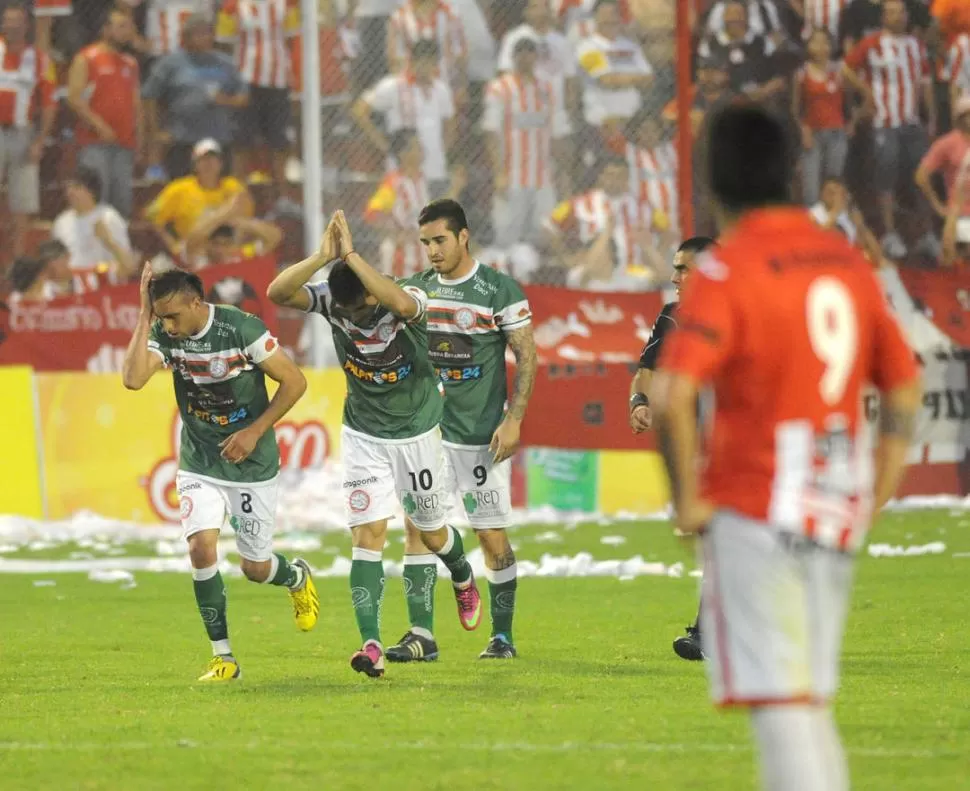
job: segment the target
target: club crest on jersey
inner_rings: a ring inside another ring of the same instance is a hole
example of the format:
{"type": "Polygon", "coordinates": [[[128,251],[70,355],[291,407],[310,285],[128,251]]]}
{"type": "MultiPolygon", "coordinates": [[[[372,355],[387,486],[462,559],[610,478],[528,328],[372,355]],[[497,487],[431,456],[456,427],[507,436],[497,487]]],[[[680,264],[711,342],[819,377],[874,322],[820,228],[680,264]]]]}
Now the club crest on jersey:
{"type": "Polygon", "coordinates": [[[188,496],[182,496],[180,500],[180,515],[181,519],[186,519],[191,515],[193,508],[193,500],[188,496]]]}
{"type": "Polygon", "coordinates": [[[377,329],[377,335],[380,341],[385,342],[390,340],[394,333],[394,329],[392,325],[388,323],[382,323],[377,329]]]}
{"type": "Polygon", "coordinates": [[[224,378],[228,372],[228,366],[225,360],[219,357],[211,359],[209,366],[209,374],[211,378],[216,379],[224,378]]]}
{"type": "Polygon", "coordinates": [[[475,315],[469,308],[459,308],[455,314],[455,322],[458,327],[463,330],[468,330],[475,326],[475,315]]]}

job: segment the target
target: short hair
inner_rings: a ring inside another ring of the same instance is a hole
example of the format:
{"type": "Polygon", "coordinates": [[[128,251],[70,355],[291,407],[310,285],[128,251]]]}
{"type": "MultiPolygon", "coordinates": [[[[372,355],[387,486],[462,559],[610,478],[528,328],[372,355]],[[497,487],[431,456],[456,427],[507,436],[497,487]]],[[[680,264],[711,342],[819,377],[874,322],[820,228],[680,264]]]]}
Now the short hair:
{"type": "Polygon", "coordinates": [[[45,269],[47,262],[36,258],[26,256],[15,259],[9,271],[8,278],[13,290],[17,292],[24,292],[34,285],[45,269]]]}
{"type": "Polygon", "coordinates": [[[345,306],[357,305],[367,297],[367,292],[357,273],[342,259],[338,259],[332,265],[328,274],[327,281],[330,293],[336,305],[345,306]]]}
{"type": "Polygon", "coordinates": [[[204,301],[205,293],[201,279],[197,274],[182,269],[174,268],[153,277],[149,283],[149,295],[152,302],[181,293],[190,296],[196,296],[204,301]]]}
{"type": "Polygon", "coordinates": [[[439,56],[439,48],[435,41],[427,39],[420,39],[411,47],[411,55],[412,59],[425,58],[438,60],[439,56]]]}
{"type": "Polygon", "coordinates": [[[45,265],[69,253],[67,246],[60,239],[50,239],[43,242],[37,247],[36,258],[44,262],[45,265]]]}
{"type": "Polygon", "coordinates": [[[714,197],[729,211],[738,212],[767,205],[791,203],[791,184],[794,179],[796,151],[791,127],[792,119],[784,121],[761,106],[750,103],[726,105],[712,115],[705,134],[705,168],[709,186],[714,197]]]}
{"type": "Polygon", "coordinates": [[[705,236],[694,236],[683,241],[678,248],[676,252],[696,254],[704,251],[717,244],[715,239],[705,236]]]}
{"type": "Polygon", "coordinates": [[[446,227],[457,237],[461,230],[468,229],[466,214],[462,206],[453,199],[446,198],[435,200],[426,205],[421,211],[418,218],[418,225],[422,226],[442,219],[446,221],[446,227]]]}
{"type": "Polygon", "coordinates": [[[235,239],[235,231],[232,225],[226,224],[222,224],[217,227],[210,233],[209,238],[211,240],[227,237],[231,239],[235,239]]]}
{"type": "Polygon", "coordinates": [[[598,12],[600,8],[607,5],[618,6],[618,0],[596,0],[596,2],[594,3],[592,11],[594,15],[598,12]]]}
{"type": "Polygon", "coordinates": [[[80,185],[92,194],[96,202],[100,202],[103,188],[102,180],[100,175],[96,170],[82,166],[77,168],[73,174],[67,180],[80,185]]]}
{"type": "Polygon", "coordinates": [[[401,129],[392,135],[389,142],[389,152],[391,156],[397,158],[417,139],[417,135],[415,131],[411,129],[401,129]]]}

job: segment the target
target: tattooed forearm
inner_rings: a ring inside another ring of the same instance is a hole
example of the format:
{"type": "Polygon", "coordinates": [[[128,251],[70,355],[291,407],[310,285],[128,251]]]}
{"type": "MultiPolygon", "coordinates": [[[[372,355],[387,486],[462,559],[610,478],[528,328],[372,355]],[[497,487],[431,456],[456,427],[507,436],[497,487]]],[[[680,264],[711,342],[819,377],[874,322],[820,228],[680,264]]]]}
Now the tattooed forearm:
{"type": "Polygon", "coordinates": [[[512,350],[516,359],[517,368],[514,392],[510,402],[508,414],[516,420],[523,420],[534,385],[537,371],[537,353],[531,324],[512,331],[507,336],[507,343],[512,350]]]}
{"type": "Polygon", "coordinates": [[[879,422],[879,430],[881,435],[889,435],[907,439],[911,439],[915,432],[916,412],[912,410],[901,409],[890,405],[885,405],[880,409],[879,422]]]}

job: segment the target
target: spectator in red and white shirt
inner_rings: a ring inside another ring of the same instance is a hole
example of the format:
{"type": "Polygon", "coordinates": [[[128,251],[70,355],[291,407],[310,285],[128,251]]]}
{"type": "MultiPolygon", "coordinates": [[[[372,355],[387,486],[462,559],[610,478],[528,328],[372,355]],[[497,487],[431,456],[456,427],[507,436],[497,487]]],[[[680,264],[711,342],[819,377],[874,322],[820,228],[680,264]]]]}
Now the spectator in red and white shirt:
{"type": "Polygon", "coordinates": [[[676,146],[673,141],[664,137],[662,126],[652,111],[642,110],[627,124],[626,137],[612,141],[611,150],[627,158],[630,174],[630,192],[637,200],[647,203],[652,209],[654,227],[666,235],[677,236],[678,197],[677,186],[678,159],[676,146]]]}
{"type": "Polygon", "coordinates": [[[583,94],[585,119],[591,126],[617,128],[621,126],[639,110],[643,101],[643,93],[654,81],[653,71],[637,42],[623,34],[622,20],[617,0],[598,0],[595,6],[596,32],[578,45],[578,62],[587,79],[583,94]]]}
{"type": "MultiPolygon", "coordinates": [[[[903,258],[908,251],[896,230],[895,215],[895,196],[899,187],[909,185],[919,162],[926,153],[937,128],[936,107],[926,50],[919,38],[906,32],[908,23],[906,7],[902,0],[883,0],[883,29],[865,37],[847,54],[844,70],[847,80],[861,91],[871,90],[875,108],[874,126],[876,172],[872,175],[877,189],[883,230],[881,243],[889,258],[903,258]],[[920,120],[921,98],[928,117],[927,127],[920,120]]],[[[927,255],[938,257],[940,247],[928,230],[920,242],[927,255]]]]}
{"type": "Polygon", "coordinates": [[[815,30],[823,30],[828,32],[835,52],[841,52],[841,43],[839,39],[841,16],[845,8],[851,0],[793,0],[792,7],[802,16],[804,24],[803,31],[803,38],[807,41],[815,30]]]}
{"type": "Polygon", "coordinates": [[[144,138],[138,61],[125,51],[135,36],[134,24],[129,11],[116,8],[110,11],[103,27],[101,40],[78,53],[73,60],[68,77],[68,103],[77,117],[75,138],[79,146],[78,164],[94,170],[99,174],[104,191],[102,197],[127,218],[132,212],[135,156],[141,151],[144,138]]]}
{"type": "Polygon", "coordinates": [[[624,157],[613,155],[602,161],[595,188],[560,203],[547,220],[545,242],[568,271],[566,281],[570,287],[598,290],[641,290],[653,287],[667,266],[655,248],[653,212],[648,203],[640,201],[629,193],[629,167],[624,157]]]}
{"type": "Polygon", "coordinates": [[[28,45],[27,38],[29,17],[24,5],[12,4],[3,9],[0,37],[0,184],[6,183],[8,207],[12,216],[13,230],[12,249],[15,256],[22,253],[29,218],[40,210],[39,164],[46,141],[52,132],[57,108],[53,98],[55,83],[53,67],[45,53],[36,47],[28,45]]]}
{"type": "Polygon", "coordinates": [[[970,32],[959,34],[949,48],[946,58],[942,76],[950,85],[950,96],[951,106],[955,106],[961,97],[970,94],[970,32]]]}
{"type": "Polygon", "coordinates": [[[457,95],[463,95],[467,82],[467,48],[462,25],[450,4],[441,0],[407,0],[390,18],[387,41],[387,61],[392,74],[408,69],[411,50],[419,41],[431,41],[437,44],[439,76],[450,85],[457,95]]]}
{"type": "Polygon", "coordinates": [[[251,166],[254,142],[261,138],[272,152],[272,177],[281,205],[285,203],[283,194],[286,164],[291,143],[289,137],[291,118],[290,98],[291,70],[288,40],[300,32],[299,0],[226,0],[217,17],[216,38],[221,44],[234,46],[239,71],[249,87],[249,103],[236,139],[249,143],[233,152],[235,171],[244,177],[251,166]]]}
{"type": "Polygon", "coordinates": [[[150,53],[157,57],[181,51],[186,20],[195,15],[201,15],[210,20],[213,15],[213,0],[148,0],[146,7],[146,21],[145,25],[146,37],[150,53]]]}
{"type": "Polygon", "coordinates": [[[956,191],[958,176],[965,173],[970,166],[970,96],[964,96],[955,104],[953,112],[954,129],[934,142],[920,164],[915,175],[915,182],[939,216],[945,218],[956,191]],[[945,188],[945,199],[941,199],[932,183],[932,178],[937,172],[942,175],[945,188]]]}
{"type": "MultiPolygon", "coordinates": [[[[842,178],[848,150],[848,120],[846,116],[846,97],[845,82],[841,64],[832,59],[832,40],[827,30],[817,29],[811,33],[807,43],[809,59],[797,73],[793,84],[792,101],[793,114],[800,121],[802,138],[802,201],[811,206],[818,200],[822,183],[826,178],[842,178]]],[[[868,90],[864,99],[871,102],[868,90]]]]}
{"type": "Polygon", "coordinates": [[[371,119],[371,112],[377,112],[383,116],[387,133],[391,135],[402,129],[414,130],[422,144],[424,159],[423,171],[432,200],[447,192],[449,179],[448,154],[456,138],[456,121],[453,95],[448,85],[437,76],[439,54],[437,46],[433,41],[422,40],[415,44],[411,53],[410,68],[404,73],[385,77],[362,96],[350,110],[354,120],[370,141],[384,154],[390,154],[390,143],[386,135],[377,128],[371,119]]]}
{"type": "Polygon", "coordinates": [[[520,37],[515,45],[512,71],[495,79],[487,87],[482,125],[494,180],[493,195],[493,217],[494,245],[506,249],[520,242],[538,242],[543,223],[556,204],[555,181],[556,146],[569,132],[564,111],[557,106],[552,84],[535,75],[539,41],[533,37],[520,37]]]}

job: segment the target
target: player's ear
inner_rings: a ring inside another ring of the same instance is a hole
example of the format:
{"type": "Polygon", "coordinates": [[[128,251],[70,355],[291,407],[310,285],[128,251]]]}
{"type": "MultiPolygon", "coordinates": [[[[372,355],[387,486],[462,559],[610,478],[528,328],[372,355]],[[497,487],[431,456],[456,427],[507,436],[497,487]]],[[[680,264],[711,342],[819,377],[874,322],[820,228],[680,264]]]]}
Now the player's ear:
{"type": "Polygon", "coordinates": [[[458,238],[459,244],[467,250],[469,246],[470,235],[467,228],[459,231],[458,238]]]}

